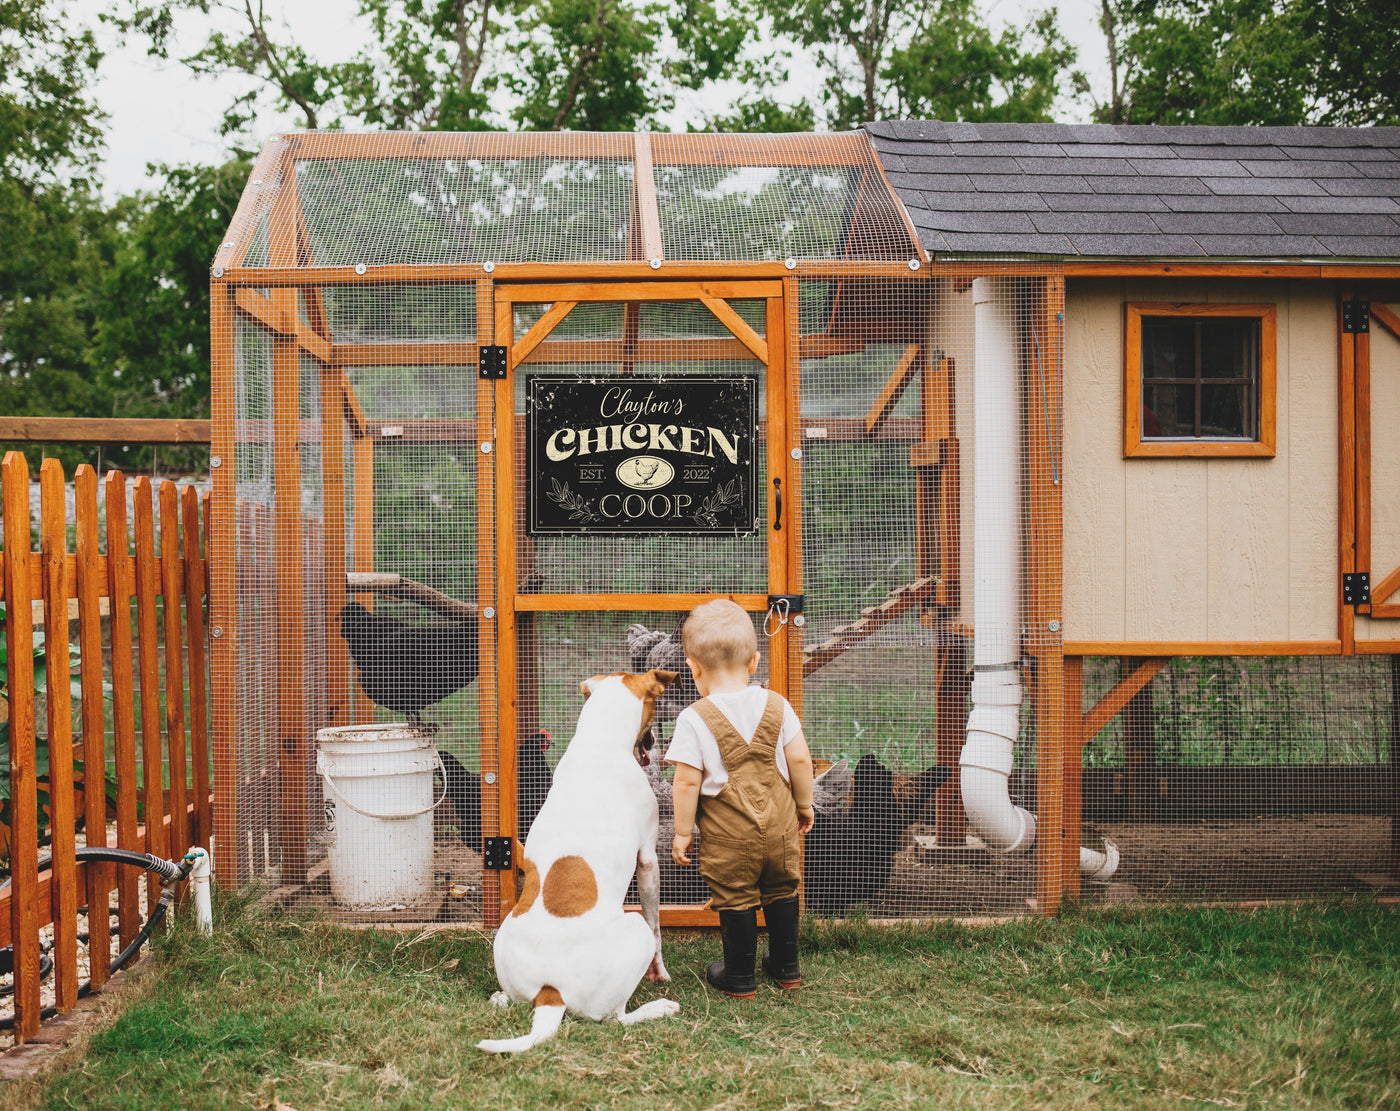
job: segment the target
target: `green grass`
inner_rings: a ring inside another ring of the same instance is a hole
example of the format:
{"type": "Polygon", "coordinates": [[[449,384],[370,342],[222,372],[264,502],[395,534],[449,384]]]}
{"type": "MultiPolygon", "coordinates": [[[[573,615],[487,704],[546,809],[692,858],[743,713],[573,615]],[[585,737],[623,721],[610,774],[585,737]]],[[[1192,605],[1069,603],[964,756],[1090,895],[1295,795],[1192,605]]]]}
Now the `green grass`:
{"type": "MultiPolygon", "coordinates": [[[[498,1011],[487,1002],[494,985],[489,937],[479,933],[382,933],[272,915],[245,899],[222,900],[218,935],[206,941],[181,931],[161,942],[153,971],[124,1002],[125,1012],[47,1081],[9,1086],[10,1106],[54,1108],[377,1107],[644,1107],[773,1109],[803,1107],[1390,1107],[1400,1100],[1400,912],[1364,901],[1240,910],[1187,908],[1072,914],[1057,922],[1021,920],[991,927],[806,922],[803,987],[789,996],[764,985],[756,1002],[738,1003],[711,993],[700,979],[719,942],[710,936],[668,938],[669,994],[684,1007],[678,1018],[628,1028],[569,1019],[556,1039],[518,1058],[486,1057],[473,1047],[478,1038],[524,1032],[527,1010],[498,1011]]],[[[660,986],[643,984],[633,1003],[660,995],[660,986]]]]}

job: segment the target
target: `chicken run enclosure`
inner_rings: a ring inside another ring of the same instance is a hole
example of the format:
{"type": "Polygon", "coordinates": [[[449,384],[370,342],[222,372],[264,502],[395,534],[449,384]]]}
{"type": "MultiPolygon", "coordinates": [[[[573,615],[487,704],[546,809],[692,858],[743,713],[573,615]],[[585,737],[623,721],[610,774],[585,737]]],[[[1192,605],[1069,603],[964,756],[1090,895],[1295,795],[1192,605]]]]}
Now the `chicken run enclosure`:
{"type": "Polygon", "coordinates": [[[267,142],[212,270],[214,512],[210,548],[216,869],[223,883],[270,882],[288,905],[323,907],[347,921],[498,921],[515,903],[519,849],[580,711],[579,681],[596,674],[670,667],[684,676],[660,701],[648,767],[661,807],[663,925],[711,924],[699,875],[670,865],[669,783],[662,756],[676,713],[695,696],[677,645],[684,613],[711,595],[730,597],[752,613],[763,656],[759,679],[792,700],[818,764],[817,825],[805,844],[805,902],[815,913],[876,915],[1054,913],[1067,898],[1255,898],[1358,889],[1390,867],[1396,713],[1388,657],[1083,658],[1067,654],[1061,626],[1064,550],[1065,275],[1054,260],[930,257],[865,133],[806,136],[300,133],[267,142]],[[393,724],[416,750],[411,794],[355,797],[327,754],[343,736],[393,724]],[[398,894],[356,901],[336,870],[399,876],[398,894]]]}

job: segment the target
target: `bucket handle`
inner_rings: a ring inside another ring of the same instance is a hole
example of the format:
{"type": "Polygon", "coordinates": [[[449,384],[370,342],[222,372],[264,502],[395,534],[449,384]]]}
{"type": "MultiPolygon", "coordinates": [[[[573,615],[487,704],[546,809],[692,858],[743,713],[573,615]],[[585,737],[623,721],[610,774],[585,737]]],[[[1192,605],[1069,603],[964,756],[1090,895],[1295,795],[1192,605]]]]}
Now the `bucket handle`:
{"type": "Polygon", "coordinates": [[[447,773],[440,753],[435,748],[434,755],[443,780],[442,794],[428,807],[413,811],[393,814],[376,814],[362,809],[351,802],[337,789],[333,777],[325,771],[322,751],[317,751],[317,770],[337,800],[353,811],[363,816],[379,820],[400,820],[420,816],[437,808],[445,798],[447,793],[447,773]]]}

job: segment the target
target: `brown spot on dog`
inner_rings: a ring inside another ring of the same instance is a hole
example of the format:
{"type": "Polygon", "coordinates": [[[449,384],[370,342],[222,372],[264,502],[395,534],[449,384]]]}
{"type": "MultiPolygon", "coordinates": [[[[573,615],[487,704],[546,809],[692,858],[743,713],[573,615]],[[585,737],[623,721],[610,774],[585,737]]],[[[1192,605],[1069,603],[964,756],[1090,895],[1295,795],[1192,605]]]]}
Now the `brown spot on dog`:
{"type": "Polygon", "coordinates": [[[522,868],[524,875],[524,880],[519,898],[511,912],[512,917],[519,917],[528,911],[540,894],[540,882],[537,867],[530,859],[524,857],[522,868]]]}
{"type": "Polygon", "coordinates": [[[548,1006],[564,1006],[564,1001],[557,989],[550,985],[544,985],[537,993],[532,1002],[535,1007],[548,1006]]]}
{"type": "Polygon", "coordinates": [[[570,855],[557,858],[550,867],[543,884],[543,900],[546,911],[557,917],[567,918],[580,916],[596,905],[598,898],[597,881],[591,866],[580,856],[570,855]]]}

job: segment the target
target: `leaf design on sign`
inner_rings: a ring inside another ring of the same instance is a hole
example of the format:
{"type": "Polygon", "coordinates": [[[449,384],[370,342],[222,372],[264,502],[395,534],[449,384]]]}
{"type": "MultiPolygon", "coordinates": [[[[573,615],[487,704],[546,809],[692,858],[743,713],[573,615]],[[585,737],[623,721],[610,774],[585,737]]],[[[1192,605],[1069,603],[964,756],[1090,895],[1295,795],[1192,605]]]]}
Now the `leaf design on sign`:
{"type": "Polygon", "coordinates": [[[547,496],[569,513],[569,518],[588,525],[601,519],[593,509],[592,502],[582,496],[571,491],[568,485],[556,478],[551,478],[552,489],[547,496]]]}

